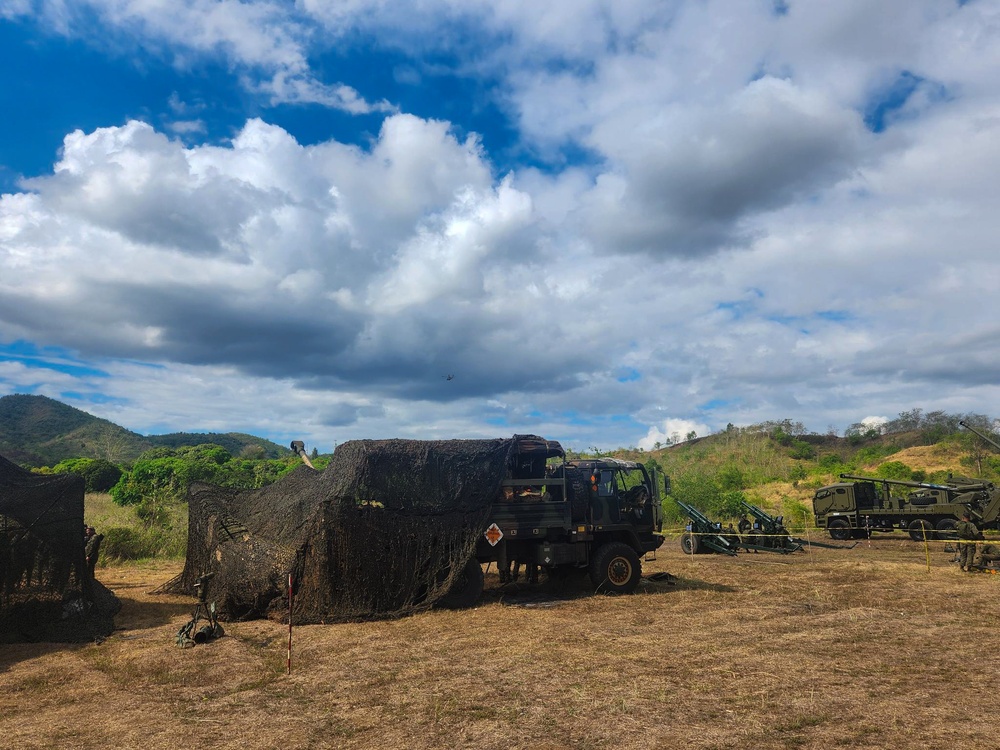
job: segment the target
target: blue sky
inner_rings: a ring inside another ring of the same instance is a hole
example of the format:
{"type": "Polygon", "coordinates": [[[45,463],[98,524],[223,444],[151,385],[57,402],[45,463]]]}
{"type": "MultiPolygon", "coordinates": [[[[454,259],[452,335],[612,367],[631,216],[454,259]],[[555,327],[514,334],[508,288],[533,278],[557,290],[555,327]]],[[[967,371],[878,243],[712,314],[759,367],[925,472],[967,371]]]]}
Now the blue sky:
{"type": "Polygon", "coordinates": [[[899,0],[871,3],[580,0],[537,4],[439,0],[406,3],[359,0],[264,1],[9,0],[0,11],[0,392],[49,395],[141,433],[240,430],[283,441],[298,437],[324,450],[347,439],[485,437],[532,431],[577,447],[653,446],[689,434],[788,418],[820,432],[916,408],[992,414],[998,392],[1000,324],[990,312],[1000,276],[995,240],[1000,141],[1000,12],[994,1],[899,0]]]}

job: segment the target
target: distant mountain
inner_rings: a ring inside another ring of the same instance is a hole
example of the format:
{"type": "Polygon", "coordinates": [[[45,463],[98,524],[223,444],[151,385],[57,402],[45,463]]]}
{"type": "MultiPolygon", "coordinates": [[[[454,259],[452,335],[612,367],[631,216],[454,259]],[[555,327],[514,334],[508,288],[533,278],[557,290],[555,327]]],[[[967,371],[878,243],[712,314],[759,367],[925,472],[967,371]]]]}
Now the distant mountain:
{"type": "Polygon", "coordinates": [[[178,433],[156,436],[143,436],[51,398],[33,395],[9,395],[0,398],[0,455],[18,464],[30,466],[51,466],[67,458],[102,458],[118,463],[131,461],[147,450],[157,447],[177,447],[213,443],[221,446],[235,456],[243,455],[255,458],[276,458],[290,454],[289,450],[269,440],[241,433],[178,433]]]}

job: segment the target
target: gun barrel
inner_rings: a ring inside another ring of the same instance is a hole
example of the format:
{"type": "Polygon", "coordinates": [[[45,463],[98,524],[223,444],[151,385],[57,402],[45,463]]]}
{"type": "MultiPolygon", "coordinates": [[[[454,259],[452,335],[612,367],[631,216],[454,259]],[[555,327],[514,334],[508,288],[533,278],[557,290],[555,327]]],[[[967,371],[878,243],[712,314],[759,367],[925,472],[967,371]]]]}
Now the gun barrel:
{"type": "Polygon", "coordinates": [[[758,507],[745,501],[740,501],[742,507],[760,521],[764,521],[772,524],[776,519],[758,507]]]}
{"type": "Polygon", "coordinates": [[[710,523],[709,519],[703,514],[695,508],[679,500],[674,500],[693,520],[704,523],[710,523]]]}
{"type": "Polygon", "coordinates": [[[839,475],[841,479],[847,479],[865,481],[878,482],[902,486],[929,489],[934,489],[955,492],[958,488],[954,486],[890,479],[857,475],[843,473],[839,475]]]}
{"type": "Polygon", "coordinates": [[[999,444],[989,437],[963,420],[960,420],[959,425],[969,430],[999,450],[1000,450],[1000,444],[999,444]]]}
{"type": "Polygon", "coordinates": [[[305,465],[312,469],[316,468],[311,463],[305,449],[303,441],[296,441],[291,442],[290,446],[291,450],[299,456],[305,465]]]}

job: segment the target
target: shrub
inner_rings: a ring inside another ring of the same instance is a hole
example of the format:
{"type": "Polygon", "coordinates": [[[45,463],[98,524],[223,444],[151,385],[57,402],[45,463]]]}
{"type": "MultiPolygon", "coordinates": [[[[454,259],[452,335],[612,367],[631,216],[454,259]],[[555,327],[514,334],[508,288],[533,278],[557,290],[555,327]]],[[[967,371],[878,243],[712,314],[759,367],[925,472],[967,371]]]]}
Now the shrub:
{"type": "Polygon", "coordinates": [[[808,475],[808,474],[804,466],[800,463],[794,463],[789,470],[789,480],[795,483],[805,479],[808,475]]]}
{"type": "Polygon", "coordinates": [[[811,444],[805,441],[794,439],[791,443],[791,447],[789,451],[789,456],[794,459],[800,460],[807,459],[811,459],[815,457],[816,453],[815,447],[811,444]]]}
{"type": "Polygon", "coordinates": [[[89,493],[108,492],[118,481],[122,474],[122,469],[104,459],[75,458],[62,461],[52,468],[52,473],[72,473],[81,476],[85,483],[85,491],[89,493]]]}
{"type": "Polygon", "coordinates": [[[785,496],[781,502],[782,512],[785,517],[785,524],[788,529],[794,528],[801,529],[812,525],[813,515],[813,511],[811,507],[797,499],[785,496]]]}
{"type": "Polygon", "coordinates": [[[877,470],[877,474],[882,478],[906,481],[912,481],[913,474],[913,470],[903,462],[899,461],[891,461],[880,465],[877,470]]]}
{"type": "Polygon", "coordinates": [[[110,527],[104,533],[104,537],[100,551],[101,558],[105,560],[138,560],[152,557],[156,555],[159,546],[156,532],[124,527],[110,527]]]}

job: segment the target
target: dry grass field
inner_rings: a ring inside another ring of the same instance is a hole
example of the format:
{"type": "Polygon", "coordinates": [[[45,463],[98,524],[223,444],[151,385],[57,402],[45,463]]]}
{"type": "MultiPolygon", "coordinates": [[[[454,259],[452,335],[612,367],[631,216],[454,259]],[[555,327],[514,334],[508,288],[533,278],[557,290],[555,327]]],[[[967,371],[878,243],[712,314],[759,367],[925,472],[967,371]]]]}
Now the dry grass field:
{"type": "Polygon", "coordinates": [[[787,557],[771,554],[685,557],[671,539],[643,572],[668,571],[676,582],[644,582],[636,595],[617,598],[589,595],[585,583],[500,590],[493,575],[481,606],[467,611],[434,611],[394,621],[294,628],[293,673],[285,672],[287,625],[265,621],[226,624],[226,637],[185,651],[175,646],[173,636],[190,615],[194,599],[148,594],[180,569],[179,563],[100,568],[97,575],[124,602],[116,633],[99,645],[32,644],[0,646],[0,736],[4,747],[171,750],[182,748],[673,748],[868,748],[999,747],[992,689],[998,672],[1000,575],[962,574],[940,545],[931,550],[929,572],[923,547],[900,534],[845,550],[818,550],[787,557]]]}

